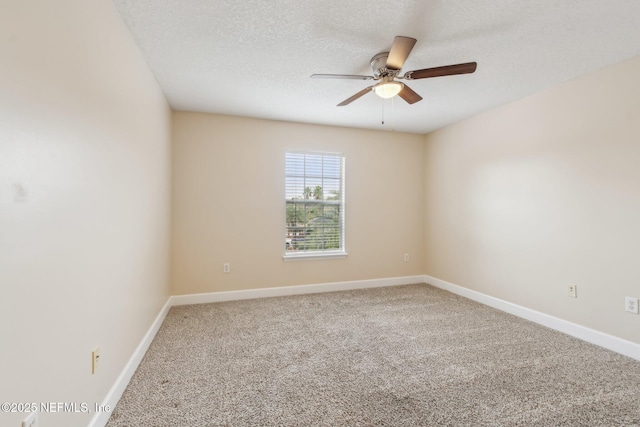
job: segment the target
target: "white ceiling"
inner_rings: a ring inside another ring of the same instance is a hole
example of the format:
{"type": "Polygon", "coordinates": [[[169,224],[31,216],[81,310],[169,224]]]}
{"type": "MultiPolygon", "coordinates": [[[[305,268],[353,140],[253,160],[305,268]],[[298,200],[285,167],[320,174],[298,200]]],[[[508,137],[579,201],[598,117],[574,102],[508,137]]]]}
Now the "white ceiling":
{"type": "Polygon", "coordinates": [[[640,54],[640,0],[478,0],[456,1],[434,0],[396,0],[390,1],[364,0],[113,0],[173,108],[179,110],[218,113],[299,122],[402,131],[423,134],[486,110],[546,89],[573,78],[640,54]],[[314,73],[371,74],[369,63],[373,54],[388,50],[395,35],[409,36],[418,40],[402,71],[475,61],[479,64],[474,74],[425,79],[407,82],[425,99],[413,105],[406,104],[401,98],[384,101],[371,92],[344,108],[335,105],[373,83],[359,80],[319,80],[308,77],[314,73]],[[384,109],[385,125],[381,124],[384,109]]]}

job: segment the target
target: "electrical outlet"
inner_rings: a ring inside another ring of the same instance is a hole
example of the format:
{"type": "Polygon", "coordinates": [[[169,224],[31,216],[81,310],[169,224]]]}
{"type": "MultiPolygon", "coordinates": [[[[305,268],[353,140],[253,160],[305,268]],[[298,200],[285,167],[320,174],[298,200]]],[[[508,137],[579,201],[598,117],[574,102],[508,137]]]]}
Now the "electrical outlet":
{"type": "Polygon", "coordinates": [[[568,286],[568,296],[573,298],[577,298],[577,285],[572,284],[568,286]]]}
{"type": "Polygon", "coordinates": [[[410,260],[410,255],[407,253],[405,253],[404,256],[404,262],[409,262],[410,260]]]}
{"type": "Polygon", "coordinates": [[[639,302],[638,298],[629,297],[625,297],[625,310],[630,313],[639,314],[639,308],[638,306],[639,302]]]}
{"type": "Polygon", "coordinates": [[[99,367],[100,363],[100,349],[101,348],[97,347],[92,351],[92,374],[95,374],[99,367]]]}
{"type": "Polygon", "coordinates": [[[21,427],[38,427],[39,423],[38,422],[38,411],[34,411],[26,418],[22,421],[21,427]]]}
{"type": "Polygon", "coordinates": [[[224,263],[223,266],[223,273],[230,273],[230,263],[224,263]]]}

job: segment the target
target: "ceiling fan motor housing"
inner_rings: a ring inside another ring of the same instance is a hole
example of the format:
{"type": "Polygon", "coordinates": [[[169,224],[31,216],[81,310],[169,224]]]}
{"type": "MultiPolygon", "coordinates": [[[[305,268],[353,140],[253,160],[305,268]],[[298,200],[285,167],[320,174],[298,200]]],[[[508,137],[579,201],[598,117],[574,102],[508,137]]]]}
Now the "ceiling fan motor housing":
{"type": "Polygon", "coordinates": [[[375,79],[380,79],[386,77],[394,77],[398,74],[399,70],[392,69],[388,69],[386,66],[387,59],[390,52],[381,52],[372,57],[370,64],[371,66],[373,75],[375,79]]]}

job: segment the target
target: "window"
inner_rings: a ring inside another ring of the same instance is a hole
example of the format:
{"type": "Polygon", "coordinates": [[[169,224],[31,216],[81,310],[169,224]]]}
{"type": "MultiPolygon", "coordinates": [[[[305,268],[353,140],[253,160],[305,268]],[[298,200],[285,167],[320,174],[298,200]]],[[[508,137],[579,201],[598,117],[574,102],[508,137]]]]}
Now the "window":
{"type": "Polygon", "coordinates": [[[346,257],[344,247],[344,156],[340,154],[298,153],[286,153],[286,203],[285,246],[285,259],[317,257],[346,257]]]}

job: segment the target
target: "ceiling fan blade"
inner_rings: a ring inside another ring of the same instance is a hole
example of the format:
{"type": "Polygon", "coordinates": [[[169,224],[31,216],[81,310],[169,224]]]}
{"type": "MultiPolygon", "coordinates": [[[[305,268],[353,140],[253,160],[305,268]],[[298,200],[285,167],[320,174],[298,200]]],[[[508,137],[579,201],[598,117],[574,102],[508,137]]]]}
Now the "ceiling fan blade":
{"type": "Polygon", "coordinates": [[[374,78],[373,76],[357,75],[330,74],[312,74],[310,77],[314,79],[346,79],[367,80],[371,80],[374,78]]]}
{"type": "Polygon", "coordinates": [[[416,39],[402,36],[396,36],[388,55],[386,66],[389,69],[400,70],[410,53],[416,43],[416,39]]]}
{"type": "Polygon", "coordinates": [[[413,104],[423,99],[422,97],[405,84],[402,90],[398,93],[398,97],[399,96],[409,104],[413,104]]]}
{"type": "Polygon", "coordinates": [[[411,80],[435,77],[462,74],[466,74],[475,72],[477,66],[477,62],[471,62],[469,63],[465,63],[417,70],[407,72],[404,76],[405,79],[411,80]]]}
{"type": "Polygon", "coordinates": [[[374,86],[370,86],[366,88],[365,88],[349,98],[345,100],[336,106],[345,106],[356,100],[371,91],[374,86]]]}

